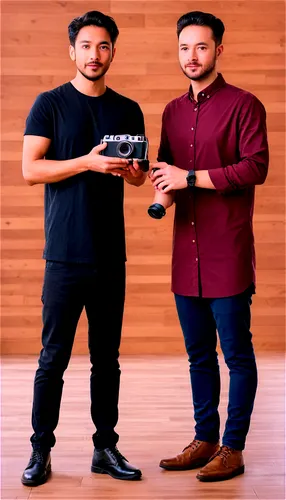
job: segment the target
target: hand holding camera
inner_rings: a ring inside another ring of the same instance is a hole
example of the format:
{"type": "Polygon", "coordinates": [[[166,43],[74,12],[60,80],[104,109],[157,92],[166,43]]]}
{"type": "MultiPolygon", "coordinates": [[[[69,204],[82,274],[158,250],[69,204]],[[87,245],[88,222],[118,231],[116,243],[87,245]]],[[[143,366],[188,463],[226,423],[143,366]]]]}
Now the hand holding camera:
{"type": "Polygon", "coordinates": [[[148,153],[148,141],[146,137],[142,135],[134,135],[125,134],[121,135],[105,135],[100,143],[106,143],[107,145],[105,149],[101,151],[101,155],[103,155],[112,158],[128,159],[129,165],[133,165],[133,160],[136,160],[140,170],[144,172],[148,172],[149,168],[148,153]]]}
{"type": "Polygon", "coordinates": [[[104,174],[115,173],[120,174],[124,170],[128,170],[128,159],[121,158],[115,157],[111,157],[103,156],[102,153],[107,147],[107,144],[101,143],[93,148],[89,154],[85,157],[87,161],[87,165],[88,169],[97,172],[106,173],[104,174]]]}
{"type": "Polygon", "coordinates": [[[128,183],[132,185],[139,186],[145,182],[146,177],[146,173],[149,169],[149,162],[147,158],[148,152],[148,141],[146,137],[142,135],[133,135],[126,134],[124,135],[105,135],[101,141],[101,142],[105,147],[101,149],[100,153],[103,157],[108,158],[114,162],[124,161],[124,166],[109,171],[112,175],[121,177],[128,183]]]}

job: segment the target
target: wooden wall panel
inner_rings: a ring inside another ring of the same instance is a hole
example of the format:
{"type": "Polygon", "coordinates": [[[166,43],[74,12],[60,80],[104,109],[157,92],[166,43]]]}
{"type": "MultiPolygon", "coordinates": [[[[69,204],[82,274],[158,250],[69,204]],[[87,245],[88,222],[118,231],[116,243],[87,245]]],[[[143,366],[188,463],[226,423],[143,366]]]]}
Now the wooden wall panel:
{"type": "MultiPolygon", "coordinates": [[[[43,186],[26,187],[21,174],[21,158],[22,138],[25,119],[36,96],[41,92],[62,84],[74,76],[74,68],[68,56],[67,24],[76,16],[95,8],[113,16],[120,29],[116,57],[107,77],[107,84],[116,90],[138,101],[144,111],[151,148],[151,159],[155,160],[160,134],[161,114],[167,102],[185,92],[189,83],[181,73],[177,59],[176,20],[190,9],[211,12],[222,18],[226,26],[225,49],[220,68],[228,82],[246,89],[256,94],[266,106],[271,154],[270,173],[266,184],[257,189],[255,218],[255,229],[258,270],[258,287],[253,306],[253,328],[255,344],[258,350],[283,350],[285,335],[285,241],[284,222],[285,216],[284,165],[285,143],[285,64],[284,35],[285,3],[277,0],[219,1],[134,1],[50,1],[2,0],[2,206],[1,210],[2,250],[2,353],[35,353],[40,349],[41,307],[40,298],[44,263],[41,258],[43,243],[43,186]]],[[[152,187],[148,183],[139,189],[126,186],[126,219],[128,259],[127,295],[122,348],[123,353],[172,353],[185,351],[170,288],[170,267],[173,209],[169,210],[166,219],[157,222],[148,217],[146,210],[153,197],[152,187]]],[[[80,322],[74,350],[78,353],[86,353],[86,320],[83,315],[80,322]]]]}

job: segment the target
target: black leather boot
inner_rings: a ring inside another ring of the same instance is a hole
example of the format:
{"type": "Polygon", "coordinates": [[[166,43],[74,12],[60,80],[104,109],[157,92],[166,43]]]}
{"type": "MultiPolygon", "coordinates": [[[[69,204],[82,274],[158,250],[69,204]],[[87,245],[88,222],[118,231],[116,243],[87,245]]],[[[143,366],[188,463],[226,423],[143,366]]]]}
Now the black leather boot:
{"type": "Polygon", "coordinates": [[[34,450],[31,455],[30,460],[26,468],[23,473],[21,480],[22,484],[29,486],[37,486],[46,482],[51,472],[51,461],[50,452],[45,452],[38,450],[34,450]]]}
{"type": "Polygon", "coordinates": [[[139,480],[142,474],[140,470],[136,468],[129,464],[126,458],[122,456],[117,447],[112,448],[105,448],[101,450],[95,448],[92,462],[91,471],[95,473],[109,474],[111,476],[116,479],[127,480],[139,480]]]}

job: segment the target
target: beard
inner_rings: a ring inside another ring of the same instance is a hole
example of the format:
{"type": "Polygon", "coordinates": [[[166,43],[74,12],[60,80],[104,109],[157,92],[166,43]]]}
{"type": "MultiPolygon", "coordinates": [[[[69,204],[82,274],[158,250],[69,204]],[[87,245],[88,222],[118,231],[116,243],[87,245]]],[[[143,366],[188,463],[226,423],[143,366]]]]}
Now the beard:
{"type": "Polygon", "coordinates": [[[194,74],[193,76],[188,73],[187,72],[186,70],[181,67],[182,70],[185,75],[186,76],[191,80],[196,81],[200,81],[205,79],[212,73],[215,68],[216,64],[216,58],[207,66],[206,66],[200,74],[194,74]]]}
{"type": "Polygon", "coordinates": [[[97,75],[91,76],[87,74],[79,68],[77,66],[78,71],[82,74],[82,76],[88,80],[93,82],[97,81],[103,77],[106,73],[109,68],[109,64],[107,67],[103,67],[99,68],[99,72],[97,75]]]}

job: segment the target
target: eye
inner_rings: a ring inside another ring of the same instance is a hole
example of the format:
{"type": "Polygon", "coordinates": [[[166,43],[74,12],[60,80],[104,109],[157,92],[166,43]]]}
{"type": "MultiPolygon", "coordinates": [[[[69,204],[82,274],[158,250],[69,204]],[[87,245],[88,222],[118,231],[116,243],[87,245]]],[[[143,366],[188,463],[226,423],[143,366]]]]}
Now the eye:
{"type": "Polygon", "coordinates": [[[187,47],[181,47],[180,50],[183,51],[187,51],[188,50],[187,47]]]}
{"type": "Polygon", "coordinates": [[[83,45],[82,46],[83,49],[88,49],[89,47],[90,46],[85,44],[83,45]]]}
{"type": "Polygon", "coordinates": [[[105,45],[100,47],[102,51],[103,50],[109,50],[109,46],[105,45]]]}
{"type": "Polygon", "coordinates": [[[204,51],[208,48],[204,46],[203,46],[198,47],[198,49],[204,51]]]}

